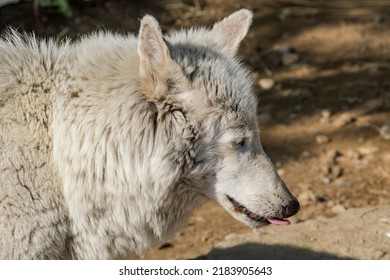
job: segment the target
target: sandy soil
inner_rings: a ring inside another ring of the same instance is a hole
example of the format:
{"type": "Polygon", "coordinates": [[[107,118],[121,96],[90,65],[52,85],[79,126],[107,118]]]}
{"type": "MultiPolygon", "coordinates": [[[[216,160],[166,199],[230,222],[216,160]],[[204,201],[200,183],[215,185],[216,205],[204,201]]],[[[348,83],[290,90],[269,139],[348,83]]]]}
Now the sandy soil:
{"type": "MultiPolygon", "coordinates": [[[[254,12],[254,22],[239,52],[243,61],[253,69],[254,90],[259,99],[258,109],[262,143],[266,152],[277,167],[282,177],[301,201],[302,209],[292,220],[295,224],[285,229],[285,233],[291,233],[313,221],[344,215],[349,209],[390,205],[390,83],[387,78],[390,73],[390,3],[386,1],[320,1],[298,0],[273,1],[269,0],[237,1],[227,0],[143,1],[70,1],[75,17],[67,19],[53,10],[42,9],[35,16],[30,2],[0,8],[0,31],[9,25],[41,35],[76,38],[80,34],[99,29],[106,29],[119,32],[137,32],[140,18],[146,13],[152,14],[161,22],[164,31],[196,25],[208,25],[242,7],[250,9],[254,12]]],[[[168,243],[139,257],[143,259],[186,259],[207,255],[214,246],[233,234],[247,234],[253,237],[252,231],[233,219],[216,204],[210,202],[194,213],[185,229],[168,243]]],[[[352,256],[359,258],[388,258],[387,248],[383,256],[372,254],[352,256]]],[[[294,246],[306,247],[311,242],[309,237],[300,239],[294,246]]],[[[341,244],[323,243],[332,246],[344,246],[341,244]]],[[[273,233],[273,226],[265,228],[273,233]]],[[[344,232],[336,227],[333,232],[344,232]]],[[[383,207],[384,211],[388,213],[389,208],[383,207]]],[[[368,225],[362,231],[371,229],[368,225]]]]}
{"type": "Polygon", "coordinates": [[[297,259],[302,260],[318,259],[325,260],[353,259],[376,260],[390,260],[390,206],[377,206],[372,207],[349,209],[336,217],[330,218],[322,217],[291,225],[287,227],[270,226],[255,230],[249,233],[241,234],[234,233],[229,235],[207,254],[196,258],[198,259],[217,260],[223,259],[246,260],[262,260],[266,259],[285,260],[297,259]]]}

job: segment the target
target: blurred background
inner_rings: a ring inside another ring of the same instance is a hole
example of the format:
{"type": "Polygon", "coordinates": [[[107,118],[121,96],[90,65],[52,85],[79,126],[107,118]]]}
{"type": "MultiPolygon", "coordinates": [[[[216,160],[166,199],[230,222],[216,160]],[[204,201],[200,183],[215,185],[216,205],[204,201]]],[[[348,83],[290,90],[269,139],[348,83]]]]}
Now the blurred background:
{"type": "MultiPolygon", "coordinates": [[[[137,33],[140,19],[147,13],[156,17],[160,23],[164,32],[177,28],[201,25],[211,26],[214,22],[241,8],[246,8],[254,11],[254,22],[240,48],[239,55],[245,64],[253,70],[253,89],[258,98],[258,118],[261,128],[261,137],[264,149],[276,166],[281,176],[301,202],[301,212],[291,220],[298,225],[309,221],[335,218],[352,209],[390,205],[390,79],[390,1],[332,0],[315,1],[307,0],[188,0],[184,1],[168,0],[155,1],[147,0],[120,1],[110,0],[35,0],[31,1],[0,0],[0,33],[4,32],[8,25],[23,31],[34,32],[41,36],[53,36],[60,40],[65,37],[77,38],[81,35],[96,30],[108,30],[121,33],[137,33]]],[[[186,229],[170,242],[140,257],[159,259],[179,259],[196,258],[209,252],[216,244],[232,234],[252,234],[251,230],[240,224],[214,203],[210,202],[194,213],[186,229]]],[[[380,244],[384,248],[362,257],[390,259],[390,241],[380,244]]],[[[390,231],[389,221],[385,216],[380,223],[390,231]]],[[[314,241],[309,238],[305,246],[314,241]]]]}

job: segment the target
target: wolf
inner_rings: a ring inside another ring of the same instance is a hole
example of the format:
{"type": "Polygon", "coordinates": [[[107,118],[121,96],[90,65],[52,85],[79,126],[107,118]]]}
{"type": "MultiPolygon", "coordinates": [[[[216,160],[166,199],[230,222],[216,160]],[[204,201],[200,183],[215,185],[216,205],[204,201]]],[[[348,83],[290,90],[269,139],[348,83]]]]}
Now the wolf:
{"type": "Polygon", "coordinates": [[[67,40],[60,43],[10,31],[0,41],[0,259],[120,259],[129,258],[165,242],[184,226],[193,210],[209,199],[216,201],[229,213],[246,225],[255,228],[271,224],[289,224],[287,218],[299,212],[299,203],[282,180],[262,148],[256,114],[257,101],[252,91],[250,72],[237,57],[237,51],[251,24],[253,14],[244,8],[215,23],[211,28],[201,27],[176,31],[164,36],[156,19],[148,14],[142,18],[138,36],[100,32],[85,36],[74,42],[67,40]]]}

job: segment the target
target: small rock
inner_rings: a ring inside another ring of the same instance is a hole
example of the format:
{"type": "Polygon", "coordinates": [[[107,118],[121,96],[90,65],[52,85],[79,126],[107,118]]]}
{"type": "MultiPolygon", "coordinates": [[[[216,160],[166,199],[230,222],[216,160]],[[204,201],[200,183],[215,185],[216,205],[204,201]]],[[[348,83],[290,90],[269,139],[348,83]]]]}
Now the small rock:
{"type": "Polygon", "coordinates": [[[302,110],[303,106],[300,104],[298,104],[294,106],[293,109],[294,111],[298,112],[302,110]]]}
{"type": "Polygon", "coordinates": [[[350,187],[351,185],[351,183],[347,180],[344,178],[338,178],[334,180],[333,184],[337,187],[350,187]]]}
{"type": "Polygon", "coordinates": [[[291,113],[290,115],[289,113],[289,117],[292,121],[293,120],[297,118],[297,114],[293,113],[291,113]]]}
{"type": "Polygon", "coordinates": [[[283,97],[287,97],[294,96],[295,95],[294,91],[290,89],[286,89],[285,91],[284,89],[281,93],[281,94],[283,97]]]}
{"type": "Polygon", "coordinates": [[[319,144],[325,144],[330,142],[328,141],[330,141],[328,137],[324,135],[317,135],[316,138],[316,142],[319,144]]]}
{"type": "Polygon", "coordinates": [[[335,205],[334,201],[330,200],[326,203],[326,204],[328,208],[330,208],[334,206],[335,205]]]}
{"type": "Polygon", "coordinates": [[[383,105],[383,100],[379,99],[374,99],[366,102],[364,106],[364,110],[363,113],[366,114],[370,113],[381,108],[383,105]]]}
{"type": "Polygon", "coordinates": [[[289,8],[283,8],[279,15],[280,16],[278,16],[281,21],[286,21],[291,15],[291,9],[289,8]]]}
{"type": "Polygon", "coordinates": [[[291,50],[292,49],[288,46],[290,45],[284,44],[277,44],[272,47],[272,50],[282,53],[289,53],[291,50]]]}
{"type": "Polygon", "coordinates": [[[327,176],[324,177],[320,180],[325,184],[330,184],[331,182],[331,178],[327,177],[327,176]]]}
{"type": "Polygon", "coordinates": [[[278,169],[277,171],[280,176],[283,176],[285,174],[285,170],[283,169],[278,169]]]}
{"type": "Polygon", "coordinates": [[[194,219],[197,223],[198,222],[202,223],[206,221],[207,220],[203,217],[199,216],[195,216],[194,219]]]}
{"type": "Polygon", "coordinates": [[[321,171],[323,176],[322,181],[323,183],[328,184],[334,179],[339,177],[342,175],[343,169],[339,166],[334,163],[329,163],[321,166],[321,171]]]}
{"type": "Polygon", "coordinates": [[[337,158],[342,155],[340,152],[334,149],[332,149],[328,151],[325,156],[326,161],[330,163],[335,163],[337,158]]]}
{"type": "Polygon", "coordinates": [[[205,242],[210,239],[210,236],[207,234],[204,235],[200,238],[202,242],[205,242]]]}
{"type": "Polygon", "coordinates": [[[339,166],[333,166],[331,170],[331,173],[333,178],[337,178],[341,176],[343,171],[341,167],[339,166]]]}
{"type": "Polygon", "coordinates": [[[382,137],[386,140],[390,140],[390,123],[387,123],[383,125],[379,128],[379,132],[382,137]]]}
{"type": "Polygon", "coordinates": [[[359,153],[364,156],[370,155],[378,152],[379,150],[379,148],[374,146],[365,146],[367,147],[362,147],[358,148],[359,153]]]}
{"type": "Polygon", "coordinates": [[[356,151],[352,150],[348,150],[345,154],[348,159],[355,160],[360,160],[362,157],[362,155],[356,151]]]}
{"type": "Polygon", "coordinates": [[[305,150],[305,151],[302,152],[301,157],[302,158],[308,158],[312,155],[311,154],[310,152],[305,150]]]}
{"type": "Polygon", "coordinates": [[[328,110],[323,110],[321,111],[321,115],[320,122],[323,123],[329,123],[331,114],[332,113],[328,110]]]}
{"type": "Polygon", "coordinates": [[[333,124],[336,128],[340,128],[354,121],[356,118],[353,114],[346,112],[337,117],[333,122],[333,124]]]}
{"type": "Polygon", "coordinates": [[[366,116],[359,116],[361,117],[357,117],[357,119],[355,121],[356,126],[359,127],[369,127],[371,126],[370,121],[370,119],[366,116]]]}
{"type": "Polygon", "coordinates": [[[325,176],[329,175],[331,172],[332,167],[333,163],[332,165],[330,164],[325,164],[323,165],[322,165],[320,169],[321,173],[325,176]]]}
{"type": "Polygon", "coordinates": [[[319,202],[326,202],[327,201],[327,197],[324,195],[321,194],[316,196],[316,201],[319,202]]]}
{"type": "Polygon", "coordinates": [[[336,214],[340,214],[346,211],[345,207],[343,205],[339,204],[335,205],[331,208],[331,210],[332,212],[336,214]]]}
{"type": "Polygon", "coordinates": [[[390,223],[390,222],[388,218],[382,218],[379,220],[381,223],[388,224],[390,223]]]}
{"type": "Polygon", "coordinates": [[[282,62],[284,66],[288,66],[293,64],[297,62],[299,59],[299,55],[294,53],[283,53],[282,56],[282,62]]]}
{"type": "Polygon", "coordinates": [[[390,231],[388,231],[388,233],[387,231],[385,235],[389,238],[390,238],[390,231]]]}
{"type": "Polygon", "coordinates": [[[275,83],[276,82],[272,79],[268,78],[263,78],[259,80],[259,86],[264,90],[268,90],[272,89],[275,83]]]}
{"type": "Polygon", "coordinates": [[[313,191],[309,190],[307,190],[300,193],[297,198],[301,205],[304,206],[305,206],[316,200],[316,197],[313,191]]]}

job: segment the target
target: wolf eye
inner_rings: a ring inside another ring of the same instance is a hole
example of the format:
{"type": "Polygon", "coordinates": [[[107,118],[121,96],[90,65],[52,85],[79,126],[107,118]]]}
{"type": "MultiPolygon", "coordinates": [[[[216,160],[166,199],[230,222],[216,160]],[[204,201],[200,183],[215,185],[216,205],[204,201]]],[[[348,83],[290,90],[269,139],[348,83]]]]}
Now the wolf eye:
{"type": "Polygon", "coordinates": [[[240,140],[236,142],[236,145],[239,147],[244,147],[246,142],[245,139],[240,139],[240,140]]]}

